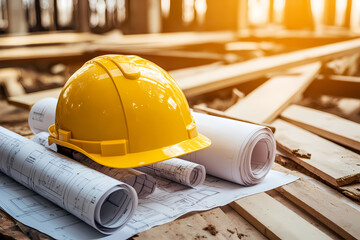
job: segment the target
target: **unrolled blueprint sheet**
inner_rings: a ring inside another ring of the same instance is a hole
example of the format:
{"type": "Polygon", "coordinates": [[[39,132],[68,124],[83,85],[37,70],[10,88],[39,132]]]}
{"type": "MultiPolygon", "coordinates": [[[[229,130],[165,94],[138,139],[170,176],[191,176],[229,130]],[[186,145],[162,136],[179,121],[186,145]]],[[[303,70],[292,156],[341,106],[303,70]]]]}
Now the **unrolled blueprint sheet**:
{"type": "Polygon", "coordinates": [[[243,197],[272,189],[296,180],[297,177],[274,171],[270,171],[263,182],[253,186],[246,187],[210,176],[207,177],[203,185],[192,188],[161,178],[157,178],[158,187],[153,194],[144,199],[139,199],[139,204],[134,216],[126,225],[126,226],[109,236],[103,235],[80,220],[32,191],[4,175],[0,172],[0,207],[16,219],[24,224],[37,229],[57,239],[97,239],[102,238],[119,240],[128,238],[135,234],[146,230],[154,226],[169,222],[189,212],[211,209],[217,206],[221,206],[243,197]]]}

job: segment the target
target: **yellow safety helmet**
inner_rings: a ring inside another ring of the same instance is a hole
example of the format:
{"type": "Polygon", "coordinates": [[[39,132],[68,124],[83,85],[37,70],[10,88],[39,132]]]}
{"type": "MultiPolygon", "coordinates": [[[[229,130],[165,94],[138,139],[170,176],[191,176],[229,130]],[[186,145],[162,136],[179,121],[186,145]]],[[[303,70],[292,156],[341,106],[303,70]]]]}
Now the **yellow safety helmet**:
{"type": "Polygon", "coordinates": [[[56,109],[55,124],[49,127],[49,144],[54,143],[80,152],[102,165],[118,168],[130,168],[150,164],[189,153],[202,149],[210,145],[210,140],[197,132],[195,121],[191,115],[187,101],[177,84],[167,72],[155,64],[138,56],[104,55],[93,59],[84,64],[79,70],[72,75],[65,85],[60,94],[56,109]]]}

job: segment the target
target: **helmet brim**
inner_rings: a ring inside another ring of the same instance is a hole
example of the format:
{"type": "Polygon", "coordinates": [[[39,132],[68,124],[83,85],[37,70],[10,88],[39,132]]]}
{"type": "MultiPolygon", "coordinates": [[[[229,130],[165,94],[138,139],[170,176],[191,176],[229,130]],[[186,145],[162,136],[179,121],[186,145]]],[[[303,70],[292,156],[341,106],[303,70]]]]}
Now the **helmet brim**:
{"type": "Polygon", "coordinates": [[[118,156],[103,156],[99,154],[93,153],[89,153],[77,146],[68,142],[62,141],[55,138],[50,135],[49,138],[52,142],[65,147],[72,149],[81,153],[85,155],[96,162],[102,165],[114,168],[133,168],[151,164],[169,159],[197,151],[205,148],[210,146],[211,142],[208,138],[203,135],[199,134],[195,137],[181,142],[174,145],[148,151],[141,152],[135,153],[128,153],[124,155],[118,156]]]}

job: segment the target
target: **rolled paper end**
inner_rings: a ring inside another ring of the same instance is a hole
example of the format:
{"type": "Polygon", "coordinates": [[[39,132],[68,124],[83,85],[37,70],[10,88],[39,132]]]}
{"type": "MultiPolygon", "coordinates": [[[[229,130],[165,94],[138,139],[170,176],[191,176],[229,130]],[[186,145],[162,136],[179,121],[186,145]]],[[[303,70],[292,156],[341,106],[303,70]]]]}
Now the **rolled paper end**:
{"type": "Polygon", "coordinates": [[[29,114],[28,121],[29,126],[31,130],[34,134],[37,134],[41,132],[48,132],[48,128],[53,124],[55,123],[55,116],[57,103],[57,99],[55,98],[45,98],[36,102],[32,107],[29,114]]]}
{"type": "Polygon", "coordinates": [[[266,128],[262,128],[264,129],[259,130],[249,142],[250,143],[249,148],[250,151],[244,156],[244,160],[240,166],[240,178],[243,185],[253,185],[261,182],[265,177],[271,169],[275,159],[276,153],[276,142],[274,137],[271,131],[266,128]]]}
{"type": "Polygon", "coordinates": [[[124,185],[120,185],[122,186],[117,186],[111,189],[105,194],[101,198],[96,207],[95,214],[95,224],[99,231],[105,234],[110,234],[122,228],[134,214],[135,210],[137,206],[137,196],[135,190],[131,187],[124,185]]]}

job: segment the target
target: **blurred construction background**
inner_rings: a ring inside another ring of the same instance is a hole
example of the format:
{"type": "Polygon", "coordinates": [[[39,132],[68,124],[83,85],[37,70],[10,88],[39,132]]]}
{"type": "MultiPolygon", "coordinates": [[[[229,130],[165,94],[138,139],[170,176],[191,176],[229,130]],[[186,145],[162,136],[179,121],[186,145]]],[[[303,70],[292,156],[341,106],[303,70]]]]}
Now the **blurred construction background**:
{"type": "MultiPolygon", "coordinates": [[[[224,1],[210,0],[7,0],[0,0],[0,98],[19,106],[31,106],[36,97],[31,101],[31,94],[22,105],[22,96],[39,91],[53,89],[49,92],[42,92],[40,96],[56,96],[68,78],[86,61],[96,56],[104,54],[133,54],[138,55],[156,63],[168,71],[179,83],[188,99],[191,106],[201,104],[219,110],[224,110],[268,80],[272,76],[296,66],[317,61],[322,61],[321,71],[309,87],[304,87],[305,95],[313,97],[309,101],[316,107],[320,102],[321,108],[336,105],[337,99],[324,99],[324,95],[359,98],[358,85],[348,84],[358,79],[339,79],[339,76],[359,76],[357,45],[348,44],[345,52],[337,45],[327,47],[333,51],[321,54],[321,50],[311,50],[316,56],[308,59],[305,52],[301,51],[357,38],[360,33],[360,1],[354,0],[228,0],[224,1]],[[273,66],[264,65],[262,58],[288,54],[298,51],[301,59],[288,55],[283,57],[285,61],[273,66]],[[233,66],[232,70],[224,68],[232,77],[226,77],[220,73],[225,66],[233,66]],[[260,61],[237,67],[233,64],[244,63],[256,59],[260,61]],[[206,74],[211,75],[216,79],[208,80],[206,74]],[[251,71],[241,72],[245,69],[251,71]]],[[[358,121],[358,113],[352,113],[353,121],[358,121]]]]}
{"type": "MultiPolygon", "coordinates": [[[[173,70],[213,63],[226,64],[243,61],[256,57],[271,55],[325,44],[356,37],[360,29],[360,1],[344,0],[229,0],[223,1],[209,0],[55,0],[0,0],[0,68],[9,67],[17,69],[0,69],[0,75],[17,75],[26,93],[63,85],[67,78],[85,61],[97,55],[110,53],[139,55],[155,62],[167,70],[173,70]]],[[[17,95],[11,90],[3,87],[1,91],[1,97],[17,95]]]]}

